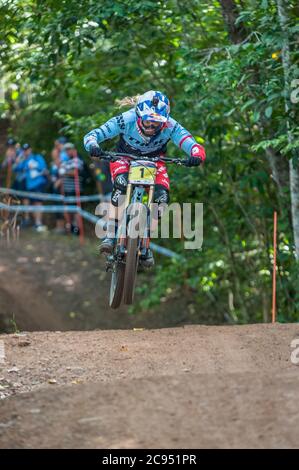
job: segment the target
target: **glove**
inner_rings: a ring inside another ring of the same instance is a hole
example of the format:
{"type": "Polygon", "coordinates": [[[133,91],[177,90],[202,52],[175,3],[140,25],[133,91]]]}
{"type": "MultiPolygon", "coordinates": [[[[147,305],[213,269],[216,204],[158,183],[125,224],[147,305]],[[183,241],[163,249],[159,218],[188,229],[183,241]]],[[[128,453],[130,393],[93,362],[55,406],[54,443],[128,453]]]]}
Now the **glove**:
{"type": "Polygon", "coordinates": [[[99,157],[104,154],[104,153],[100,146],[99,146],[95,144],[93,145],[91,145],[89,152],[90,156],[93,157],[99,157]]]}
{"type": "Polygon", "coordinates": [[[191,167],[198,166],[202,163],[202,159],[199,157],[189,157],[188,162],[187,161],[186,166],[191,167]]]}
{"type": "Polygon", "coordinates": [[[204,147],[198,144],[194,144],[192,147],[191,151],[191,155],[190,157],[192,161],[193,161],[195,162],[190,166],[198,166],[199,164],[204,162],[206,158],[206,155],[204,147]],[[200,161],[200,163],[196,163],[194,157],[197,157],[200,161]]]}

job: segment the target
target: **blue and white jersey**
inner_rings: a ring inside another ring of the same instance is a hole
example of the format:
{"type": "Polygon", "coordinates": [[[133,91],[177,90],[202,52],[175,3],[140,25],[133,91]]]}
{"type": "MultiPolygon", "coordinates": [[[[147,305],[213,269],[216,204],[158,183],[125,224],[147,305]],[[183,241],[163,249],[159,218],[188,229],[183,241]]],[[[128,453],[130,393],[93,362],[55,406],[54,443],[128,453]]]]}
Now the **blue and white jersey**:
{"type": "Polygon", "coordinates": [[[84,138],[84,146],[88,152],[93,144],[99,144],[109,139],[119,136],[119,141],[117,147],[117,151],[130,154],[154,156],[165,154],[167,147],[167,143],[171,140],[177,147],[182,149],[188,156],[191,156],[192,146],[198,145],[190,133],[174,119],[170,117],[166,125],[159,134],[152,137],[144,137],[137,124],[137,117],[134,107],[128,111],[110,119],[104,124],[88,133],[84,138]]]}
{"type": "Polygon", "coordinates": [[[50,166],[50,176],[52,183],[54,183],[58,180],[59,174],[59,169],[58,165],[54,162],[52,162],[50,166]]]}
{"type": "Polygon", "coordinates": [[[59,154],[60,162],[62,163],[68,161],[69,159],[68,155],[66,151],[62,150],[62,152],[61,150],[59,154]]]}
{"type": "Polygon", "coordinates": [[[24,173],[26,176],[26,189],[30,191],[30,190],[42,185],[46,184],[47,178],[45,175],[45,171],[47,170],[47,166],[45,160],[41,155],[37,154],[31,154],[26,158],[13,166],[13,171],[17,173],[20,172],[24,173]]]}

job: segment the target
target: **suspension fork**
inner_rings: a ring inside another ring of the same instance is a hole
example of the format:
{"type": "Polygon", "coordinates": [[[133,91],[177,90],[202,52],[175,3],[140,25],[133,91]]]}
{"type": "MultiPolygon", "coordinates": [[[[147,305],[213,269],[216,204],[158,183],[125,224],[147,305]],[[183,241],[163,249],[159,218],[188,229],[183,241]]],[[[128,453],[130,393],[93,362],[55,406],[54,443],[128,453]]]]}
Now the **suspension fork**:
{"type": "Polygon", "coordinates": [[[126,245],[126,239],[127,235],[126,233],[126,229],[123,225],[127,226],[127,222],[125,217],[124,217],[126,214],[126,210],[129,205],[131,199],[132,193],[132,184],[128,182],[125,198],[124,205],[120,214],[120,208],[118,208],[118,235],[117,233],[118,245],[120,246],[120,250],[122,251],[126,245]]]}
{"type": "Polygon", "coordinates": [[[147,208],[147,225],[146,230],[147,232],[143,240],[143,246],[145,249],[149,249],[150,239],[151,219],[152,207],[154,195],[154,185],[151,185],[149,189],[148,199],[147,208]]]}
{"type": "Polygon", "coordinates": [[[130,202],[132,193],[132,184],[130,183],[128,183],[126,192],[125,205],[125,209],[127,208],[130,202]]]}

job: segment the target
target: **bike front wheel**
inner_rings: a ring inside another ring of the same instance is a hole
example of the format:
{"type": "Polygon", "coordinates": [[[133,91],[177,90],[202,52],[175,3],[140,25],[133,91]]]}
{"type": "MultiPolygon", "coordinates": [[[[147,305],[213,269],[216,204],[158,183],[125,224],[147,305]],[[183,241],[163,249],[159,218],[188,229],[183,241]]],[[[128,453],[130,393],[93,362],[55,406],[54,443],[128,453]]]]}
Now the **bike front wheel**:
{"type": "Polygon", "coordinates": [[[113,270],[111,279],[109,304],[111,308],[115,309],[119,307],[121,303],[122,299],[124,286],[125,270],[125,264],[120,261],[116,261],[113,270]]]}
{"type": "Polygon", "coordinates": [[[127,250],[125,272],[124,285],[124,289],[123,293],[124,297],[124,304],[129,305],[133,303],[137,273],[138,264],[139,260],[139,248],[138,250],[139,238],[137,237],[133,238],[127,237],[127,250]]]}

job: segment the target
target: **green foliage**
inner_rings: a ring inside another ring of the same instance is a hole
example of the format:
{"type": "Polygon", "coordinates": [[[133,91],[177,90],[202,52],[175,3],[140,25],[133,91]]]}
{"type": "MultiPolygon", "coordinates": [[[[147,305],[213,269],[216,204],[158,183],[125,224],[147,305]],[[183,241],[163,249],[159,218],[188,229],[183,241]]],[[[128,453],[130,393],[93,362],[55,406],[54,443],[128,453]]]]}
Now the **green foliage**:
{"type": "MultiPolygon", "coordinates": [[[[294,260],[287,177],[279,189],[271,176],[272,169],[266,151],[271,147],[280,163],[278,173],[282,175],[293,152],[298,151],[298,105],[290,102],[289,119],[294,139],[288,142],[286,125],[284,76],[281,55],[284,39],[278,23],[276,2],[272,0],[259,2],[235,2],[238,13],[235,24],[239,29],[238,42],[232,35],[222,13],[221,2],[192,0],[183,4],[174,0],[154,1],[62,0],[15,0],[2,2],[0,9],[1,23],[1,46],[0,57],[9,91],[3,110],[12,117],[18,138],[29,140],[40,150],[48,151],[54,137],[61,128],[81,147],[84,133],[118,112],[115,99],[153,89],[160,89],[170,95],[174,116],[205,144],[208,158],[204,171],[170,170],[172,182],[172,201],[204,202],[204,243],[202,251],[189,253],[178,240],[164,241],[167,245],[184,255],[186,261],[181,265],[161,259],[151,289],[143,289],[147,296],[142,304],[146,309],[162,299],[183,294],[200,307],[201,319],[217,321],[254,321],[267,319],[270,312],[272,255],[272,221],[274,208],[279,211],[279,260],[278,304],[280,320],[299,320],[298,267],[294,260]]],[[[288,7],[292,66],[289,71],[290,79],[298,78],[298,52],[296,48],[296,4],[290,0],[288,7]]],[[[178,155],[178,149],[169,146],[169,154],[178,155]]]]}

